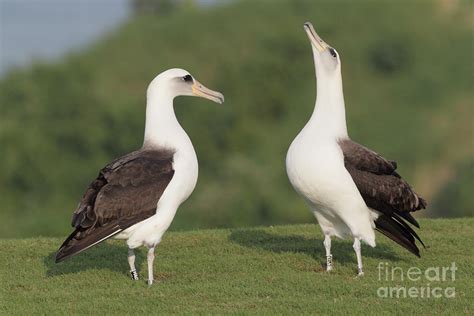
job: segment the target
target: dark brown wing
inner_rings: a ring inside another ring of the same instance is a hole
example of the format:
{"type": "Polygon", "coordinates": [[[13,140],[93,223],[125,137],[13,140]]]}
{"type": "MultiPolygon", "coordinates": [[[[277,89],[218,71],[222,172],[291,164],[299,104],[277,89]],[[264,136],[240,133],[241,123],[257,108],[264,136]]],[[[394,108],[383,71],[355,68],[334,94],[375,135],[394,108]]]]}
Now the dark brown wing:
{"type": "Polygon", "coordinates": [[[408,183],[395,171],[397,167],[396,162],[388,160],[363,146],[348,139],[339,141],[339,145],[343,152],[345,166],[355,183],[367,206],[382,213],[375,223],[378,230],[419,257],[419,251],[415,244],[414,239],[416,238],[423,244],[418,236],[404,220],[405,220],[419,228],[418,222],[409,213],[426,207],[426,201],[415,193],[408,183]]]}
{"type": "Polygon", "coordinates": [[[376,174],[384,174],[389,175],[394,173],[397,167],[396,161],[390,161],[384,158],[380,155],[373,151],[349,139],[339,140],[339,145],[342,150],[344,154],[344,161],[346,166],[348,165],[356,169],[369,172],[376,174]]]}
{"type": "Polygon", "coordinates": [[[390,214],[394,212],[410,212],[418,210],[424,207],[425,202],[416,194],[405,180],[398,175],[376,174],[354,168],[352,165],[345,165],[351,175],[364,200],[368,206],[383,213],[390,214]]]}
{"type": "Polygon", "coordinates": [[[159,199],[174,175],[174,171],[172,166],[174,153],[169,150],[139,150],[117,159],[102,169],[96,179],[90,184],[73,215],[72,225],[76,229],[66,240],[60,248],[56,257],[56,263],[64,260],[155,214],[157,204],[159,199]]]}

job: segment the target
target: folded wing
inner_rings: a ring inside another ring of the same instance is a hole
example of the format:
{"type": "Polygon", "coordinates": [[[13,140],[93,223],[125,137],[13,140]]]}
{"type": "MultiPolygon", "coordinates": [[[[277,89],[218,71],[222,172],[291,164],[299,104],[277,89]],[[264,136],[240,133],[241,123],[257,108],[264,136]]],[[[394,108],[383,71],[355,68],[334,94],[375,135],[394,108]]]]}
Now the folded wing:
{"type": "Polygon", "coordinates": [[[72,225],[75,229],[71,235],[66,239],[58,251],[56,257],[56,262],[62,261],[101,242],[106,239],[155,214],[158,201],[174,175],[173,164],[173,152],[169,150],[139,150],[117,159],[102,169],[96,179],[89,185],[72,217],[72,225]]]}
{"type": "Polygon", "coordinates": [[[375,222],[376,229],[407,249],[414,254],[419,256],[419,250],[415,243],[415,238],[423,244],[420,238],[408,224],[405,220],[417,227],[420,226],[410,213],[426,207],[426,201],[415,193],[408,183],[395,171],[397,167],[396,162],[388,160],[367,148],[348,139],[339,141],[340,147],[344,155],[344,162],[346,167],[357,187],[367,206],[382,213],[375,222]]]}

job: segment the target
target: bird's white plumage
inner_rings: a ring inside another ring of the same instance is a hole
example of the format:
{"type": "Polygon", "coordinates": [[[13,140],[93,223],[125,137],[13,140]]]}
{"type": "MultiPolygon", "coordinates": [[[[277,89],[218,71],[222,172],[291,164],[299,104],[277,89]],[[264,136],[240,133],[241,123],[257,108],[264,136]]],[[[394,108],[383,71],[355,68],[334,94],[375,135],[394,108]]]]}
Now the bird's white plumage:
{"type": "Polygon", "coordinates": [[[286,157],[286,168],[290,181],[295,189],[305,200],[318,221],[325,235],[336,236],[342,238],[349,237],[360,238],[371,246],[375,246],[374,220],[377,215],[367,207],[352,178],[344,165],[344,157],[337,140],[348,137],[345,116],[345,108],[339,57],[333,59],[327,50],[322,53],[312,44],[317,80],[317,97],[314,111],[309,121],[291,144],[286,157]]]}

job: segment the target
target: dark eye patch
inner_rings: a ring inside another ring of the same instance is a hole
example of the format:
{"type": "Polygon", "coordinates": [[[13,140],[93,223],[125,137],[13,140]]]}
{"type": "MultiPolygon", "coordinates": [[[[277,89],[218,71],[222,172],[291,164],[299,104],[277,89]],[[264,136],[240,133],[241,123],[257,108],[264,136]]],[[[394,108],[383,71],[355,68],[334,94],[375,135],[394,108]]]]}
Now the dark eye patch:
{"type": "Polygon", "coordinates": [[[331,55],[335,58],[337,57],[337,55],[334,49],[333,48],[329,48],[329,51],[331,55]]]}
{"type": "Polygon", "coordinates": [[[185,75],[182,79],[186,82],[193,82],[193,80],[192,76],[188,74],[189,75],[185,75]]]}

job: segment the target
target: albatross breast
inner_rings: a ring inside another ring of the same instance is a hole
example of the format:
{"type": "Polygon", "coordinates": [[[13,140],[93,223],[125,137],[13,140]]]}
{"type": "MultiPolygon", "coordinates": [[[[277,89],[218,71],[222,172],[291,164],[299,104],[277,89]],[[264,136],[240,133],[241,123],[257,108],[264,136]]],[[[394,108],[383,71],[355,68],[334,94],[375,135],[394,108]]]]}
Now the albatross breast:
{"type": "Polygon", "coordinates": [[[325,234],[341,237],[356,236],[361,238],[370,245],[375,245],[375,236],[373,231],[371,213],[367,207],[350,175],[344,167],[344,157],[336,142],[326,137],[320,137],[312,131],[312,126],[306,126],[293,142],[290,147],[287,154],[286,166],[289,179],[294,188],[305,200],[309,205],[312,212],[316,216],[321,227],[325,234]]]}

